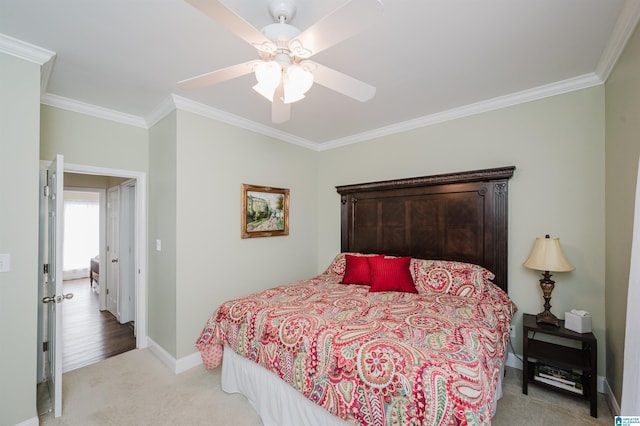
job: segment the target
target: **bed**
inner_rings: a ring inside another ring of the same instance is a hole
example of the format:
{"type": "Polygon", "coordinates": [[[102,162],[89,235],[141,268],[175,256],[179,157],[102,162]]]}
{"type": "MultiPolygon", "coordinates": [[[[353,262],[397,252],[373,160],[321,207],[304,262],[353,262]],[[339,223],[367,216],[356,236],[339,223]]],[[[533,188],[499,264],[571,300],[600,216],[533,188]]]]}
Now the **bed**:
{"type": "Polygon", "coordinates": [[[498,398],[511,320],[515,307],[507,295],[507,183],[515,167],[493,169],[336,187],[341,201],[341,251],[323,273],[315,277],[261,291],[222,304],[209,318],[196,344],[206,368],[216,368],[222,361],[222,386],[225,391],[245,394],[266,424],[342,424],[377,425],[410,424],[490,424],[498,398]]]}
{"type": "Polygon", "coordinates": [[[90,259],[89,278],[90,286],[93,286],[94,282],[97,286],[99,283],[100,278],[99,273],[99,260],[98,256],[95,257],[90,259]]]}

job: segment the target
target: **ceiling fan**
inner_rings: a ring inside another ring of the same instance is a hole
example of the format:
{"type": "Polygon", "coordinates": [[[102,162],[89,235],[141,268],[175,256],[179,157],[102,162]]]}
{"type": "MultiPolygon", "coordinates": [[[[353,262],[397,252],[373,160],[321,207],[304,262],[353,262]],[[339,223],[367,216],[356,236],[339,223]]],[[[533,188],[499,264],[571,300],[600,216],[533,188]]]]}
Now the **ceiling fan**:
{"type": "Polygon", "coordinates": [[[290,104],[303,98],[314,82],[364,103],[375,95],[375,87],[335,70],[309,60],[310,57],[362,31],[373,23],[381,16],[382,6],[379,0],[351,0],[302,32],[288,22],[295,16],[296,9],[295,0],[270,0],[269,10],[276,22],[268,25],[260,31],[246,21],[219,0],[185,0],[190,4],[256,48],[259,59],[231,66],[181,81],[176,84],[182,89],[193,89],[215,84],[254,72],[258,83],[252,88],[272,102],[272,123],[285,123],[290,117],[290,104]]]}

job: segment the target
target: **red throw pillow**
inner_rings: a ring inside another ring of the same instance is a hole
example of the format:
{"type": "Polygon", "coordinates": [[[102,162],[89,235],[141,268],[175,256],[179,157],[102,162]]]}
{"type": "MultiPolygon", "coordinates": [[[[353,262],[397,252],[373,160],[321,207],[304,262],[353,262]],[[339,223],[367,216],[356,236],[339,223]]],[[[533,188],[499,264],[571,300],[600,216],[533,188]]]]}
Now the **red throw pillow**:
{"type": "Polygon", "coordinates": [[[360,256],[345,254],[345,263],[346,263],[344,276],[341,282],[343,284],[358,284],[371,285],[370,268],[368,259],[372,259],[372,256],[360,256]]]}
{"type": "Polygon", "coordinates": [[[386,258],[382,256],[369,259],[371,280],[371,285],[370,292],[392,291],[396,291],[412,293],[418,293],[417,291],[409,268],[411,257],[386,258]]]}

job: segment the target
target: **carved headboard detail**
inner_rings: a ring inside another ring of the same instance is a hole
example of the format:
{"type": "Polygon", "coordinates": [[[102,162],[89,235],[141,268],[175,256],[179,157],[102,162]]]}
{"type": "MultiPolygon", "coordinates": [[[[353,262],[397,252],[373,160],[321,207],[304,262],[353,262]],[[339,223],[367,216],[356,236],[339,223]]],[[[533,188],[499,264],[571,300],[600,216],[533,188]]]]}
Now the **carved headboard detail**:
{"type": "Polygon", "coordinates": [[[514,173],[515,166],[499,168],[340,186],[336,188],[341,197],[341,252],[380,253],[426,259],[438,259],[462,261],[480,265],[492,271],[496,276],[495,283],[507,292],[508,196],[508,181],[514,173]]]}

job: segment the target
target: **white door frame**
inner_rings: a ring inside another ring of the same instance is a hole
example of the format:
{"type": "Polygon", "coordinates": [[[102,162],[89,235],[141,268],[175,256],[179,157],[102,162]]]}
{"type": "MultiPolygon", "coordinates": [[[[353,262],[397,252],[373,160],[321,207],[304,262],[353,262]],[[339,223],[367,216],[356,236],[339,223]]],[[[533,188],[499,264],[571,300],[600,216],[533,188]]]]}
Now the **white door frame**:
{"type": "MultiPolygon", "coordinates": [[[[135,317],[136,339],[136,347],[139,349],[148,347],[148,338],[146,304],[147,287],[146,280],[147,250],[147,204],[146,173],[142,172],[119,169],[115,169],[68,163],[64,163],[64,171],[83,174],[122,177],[136,180],[135,209],[135,246],[134,261],[138,272],[136,276],[135,289],[136,313],[135,317]]],[[[47,168],[50,161],[41,161],[41,168],[47,168]]]]}

